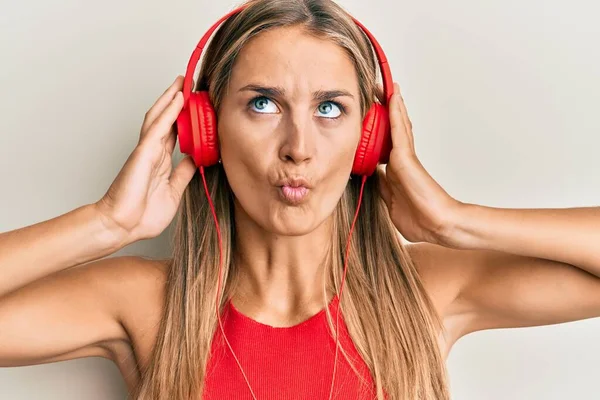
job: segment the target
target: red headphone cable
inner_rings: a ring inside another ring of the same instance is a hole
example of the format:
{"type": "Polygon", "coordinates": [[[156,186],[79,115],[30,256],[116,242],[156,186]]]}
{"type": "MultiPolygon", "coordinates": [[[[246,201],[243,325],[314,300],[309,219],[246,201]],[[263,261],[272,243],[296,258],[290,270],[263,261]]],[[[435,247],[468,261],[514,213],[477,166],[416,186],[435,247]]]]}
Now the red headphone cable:
{"type": "MultiPolygon", "coordinates": [[[[338,300],[341,300],[341,294],[343,289],[347,268],[349,248],[351,238],[358,215],[362,199],[364,186],[366,182],[367,176],[363,175],[362,177],[361,186],[357,207],[347,240],[344,261],[344,269],[340,291],[338,295],[338,300]]],[[[336,350],[334,362],[334,366],[331,389],[330,394],[330,400],[332,399],[337,361],[338,353],[338,331],[339,309],[339,305],[336,314],[336,350]]]]}
{"type": "MultiPolygon", "coordinates": [[[[246,375],[225,334],[220,314],[218,296],[221,291],[222,271],[222,238],[215,210],[208,189],[204,172],[204,166],[199,167],[202,178],[206,195],[208,200],[216,227],[219,244],[219,262],[220,266],[217,293],[216,310],[220,328],[224,338],[242,373],[254,400],[257,400],[256,396],[253,391],[246,375]]],[[[347,268],[348,255],[350,242],[360,207],[363,194],[363,191],[367,176],[362,176],[361,188],[357,207],[346,244],[345,258],[344,263],[344,269],[340,291],[338,295],[338,300],[340,300],[344,284],[347,268]]],[[[336,371],[339,339],[338,335],[339,313],[339,306],[336,313],[336,349],[334,363],[334,367],[330,395],[330,399],[332,398],[336,371]]]]}

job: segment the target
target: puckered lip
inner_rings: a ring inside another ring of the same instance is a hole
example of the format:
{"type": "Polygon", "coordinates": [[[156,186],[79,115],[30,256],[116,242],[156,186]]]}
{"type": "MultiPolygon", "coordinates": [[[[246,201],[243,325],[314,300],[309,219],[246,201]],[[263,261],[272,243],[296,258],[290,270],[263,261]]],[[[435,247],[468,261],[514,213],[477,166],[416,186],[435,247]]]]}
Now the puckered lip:
{"type": "Polygon", "coordinates": [[[279,187],[287,186],[294,187],[304,187],[308,189],[312,189],[312,185],[307,178],[299,175],[289,176],[279,179],[275,181],[275,185],[279,187]]]}

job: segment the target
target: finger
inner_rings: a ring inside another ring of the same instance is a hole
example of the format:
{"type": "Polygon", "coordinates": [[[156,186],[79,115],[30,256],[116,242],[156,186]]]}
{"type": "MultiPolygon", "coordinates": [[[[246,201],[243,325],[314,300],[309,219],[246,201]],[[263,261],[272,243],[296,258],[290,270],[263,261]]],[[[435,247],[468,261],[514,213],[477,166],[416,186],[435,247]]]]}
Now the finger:
{"type": "Polygon", "coordinates": [[[173,126],[183,106],[183,95],[181,91],[178,91],[174,97],[161,114],[157,117],[152,125],[148,129],[146,136],[148,139],[157,140],[161,140],[164,144],[168,136],[173,133],[173,126]]]}
{"type": "Polygon", "coordinates": [[[379,185],[378,185],[381,196],[388,207],[390,206],[391,193],[387,179],[384,165],[378,165],[376,172],[378,176],[379,181],[379,185]]]}
{"type": "Polygon", "coordinates": [[[405,127],[406,127],[407,134],[410,141],[410,145],[412,150],[414,151],[414,138],[412,130],[412,124],[409,118],[407,110],[398,84],[396,83],[397,92],[399,95],[399,99],[400,109],[405,127]]]}
{"type": "Polygon", "coordinates": [[[148,129],[154,121],[164,110],[170,103],[177,92],[181,90],[183,85],[183,78],[180,74],[171,85],[156,101],[153,106],[149,109],[145,116],[144,121],[142,125],[140,139],[144,136],[148,129]]]}
{"type": "Polygon", "coordinates": [[[186,187],[189,183],[194,175],[197,168],[191,156],[186,155],[179,163],[174,169],[172,173],[169,181],[175,195],[179,201],[186,187]]]}
{"type": "Polygon", "coordinates": [[[173,152],[177,138],[175,127],[176,126],[172,126],[169,135],[167,136],[166,143],[166,148],[169,154],[173,155],[173,152]]]}
{"type": "Polygon", "coordinates": [[[407,130],[407,126],[405,125],[405,121],[402,115],[401,100],[398,84],[394,83],[394,93],[390,100],[389,111],[390,126],[392,139],[392,144],[394,149],[408,150],[412,148],[410,139],[407,130]]]}

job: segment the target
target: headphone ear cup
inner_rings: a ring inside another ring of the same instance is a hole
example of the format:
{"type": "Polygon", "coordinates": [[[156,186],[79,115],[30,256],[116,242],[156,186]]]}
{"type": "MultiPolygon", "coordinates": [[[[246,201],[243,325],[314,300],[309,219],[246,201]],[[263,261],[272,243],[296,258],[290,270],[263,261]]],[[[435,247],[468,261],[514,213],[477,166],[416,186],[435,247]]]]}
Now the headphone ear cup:
{"type": "Polygon", "coordinates": [[[378,103],[374,103],[367,113],[363,121],[363,127],[360,142],[357,148],[351,174],[371,176],[379,163],[387,163],[389,159],[389,155],[392,147],[390,131],[389,114],[386,107],[378,103]]]}
{"type": "Polygon", "coordinates": [[[180,113],[177,119],[177,133],[180,144],[180,149],[182,153],[191,155],[197,167],[207,167],[216,164],[219,158],[218,139],[216,129],[216,115],[209,98],[208,91],[190,93],[187,106],[180,113]]]}
{"type": "Polygon", "coordinates": [[[198,129],[200,146],[197,146],[197,156],[202,166],[209,166],[217,164],[219,157],[219,151],[217,129],[217,120],[215,111],[210,100],[208,90],[195,93],[195,99],[198,121],[199,131],[198,129]]]}
{"type": "Polygon", "coordinates": [[[188,100],[188,103],[180,112],[177,118],[176,123],[176,131],[181,153],[190,155],[193,154],[192,130],[191,123],[190,106],[188,100]]]}

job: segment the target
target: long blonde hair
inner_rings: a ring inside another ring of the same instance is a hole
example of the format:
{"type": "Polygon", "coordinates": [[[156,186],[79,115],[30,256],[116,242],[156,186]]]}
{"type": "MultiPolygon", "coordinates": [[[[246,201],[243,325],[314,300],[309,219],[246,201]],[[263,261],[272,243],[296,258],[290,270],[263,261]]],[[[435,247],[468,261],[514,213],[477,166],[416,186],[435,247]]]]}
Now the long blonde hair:
{"type": "MultiPolygon", "coordinates": [[[[366,180],[363,198],[348,257],[348,269],[340,304],[344,320],[353,343],[369,369],[376,387],[378,400],[383,400],[385,392],[390,400],[449,399],[445,363],[437,341],[443,326],[408,254],[400,241],[378,190],[377,173],[366,180]]],[[[199,399],[202,393],[212,339],[218,327],[216,308],[219,265],[219,251],[216,230],[199,172],[197,172],[184,193],[178,213],[172,242],[173,252],[167,281],[164,309],[157,340],[148,364],[133,395],[142,400],[199,399]]],[[[382,101],[382,94],[377,85],[378,67],[370,42],[346,11],[331,0],[250,0],[242,12],[225,21],[215,34],[204,54],[195,90],[208,90],[217,114],[237,55],[250,38],[268,29],[295,25],[303,27],[308,34],[333,41],[344,49],[355,66],[359,83],[363,116],[375,100],[382,101]]],[[[220,311],[235,288],[237,272],[232,257],[235,242],[233,196],[222,166],[218,164],[204,169],[208,188],[216,210],[223,241],[223,292],[219,306],[220,311]]],[[[334,212],[334,234],[327,262],[323,289],[332,288],[339,294],[346,241],[358,202],[361,181],[353,178],[348,184],[334,212]]],[[[326,304],[324,304],[331,333],[335,339],[335,326],[326,304]]],[[[341,348],[341,354],[353,365],[345,350],[341,348]]]]}

